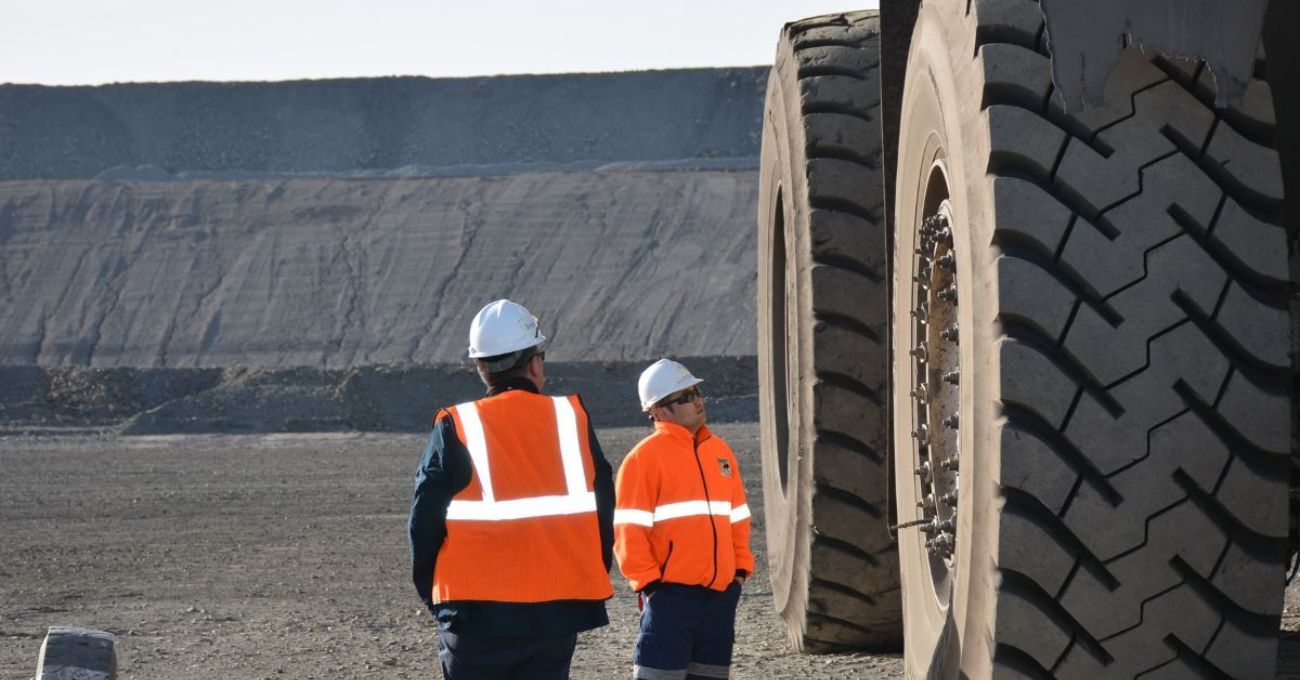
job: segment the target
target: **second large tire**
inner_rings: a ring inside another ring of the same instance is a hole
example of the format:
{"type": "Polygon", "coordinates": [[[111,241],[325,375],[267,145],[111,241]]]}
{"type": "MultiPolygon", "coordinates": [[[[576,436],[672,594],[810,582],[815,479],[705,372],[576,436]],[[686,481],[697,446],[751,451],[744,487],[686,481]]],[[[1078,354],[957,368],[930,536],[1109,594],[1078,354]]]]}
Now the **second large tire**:
{"type": "Polygon", "coordinates": [[[815,652],[846,648],[898,649],[902,639],[896,549],[888,528],[887,470],[887,249],[880,173],[879,83],[877,76],[879,30],[875,11],[811,18],[785,26],[768,86],[762,148],[759,223],[759,362],[765,516],[773,597],[796,649],[815,652]]]}

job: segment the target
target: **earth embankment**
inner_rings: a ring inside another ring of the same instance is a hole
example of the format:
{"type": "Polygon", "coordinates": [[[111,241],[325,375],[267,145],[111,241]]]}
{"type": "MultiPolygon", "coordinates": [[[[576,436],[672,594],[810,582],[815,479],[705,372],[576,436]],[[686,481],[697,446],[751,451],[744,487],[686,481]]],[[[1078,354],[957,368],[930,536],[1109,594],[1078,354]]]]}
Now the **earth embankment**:
{"type": "Polygon", "coordinates": [[[0,364],[141,367],[308,366],[328,368],[387,363],[458,363],[464,359],[469,321],[480,306],[501,296],[517,300],[540,317],[556,360],[638,360],[666,355],[737,356],[754,354],[755,235],[752,225],[756,178],[752,171],[610,171],[581,173],[534,173],[489,177],[368,180],[311,179],[184,182],[82,181],[0,183],[0,364]]]}
{"type": "Polygon", "coordinates": [[[113,168],[146,168],[173,175],[231,172],[288,174],[386,171],[394,168],[588,161],[653,161],[757,156],[767,68],[749,67],[594,74],[577,74],[440,79],[406,77],[254,83],[150,83],[79,87],[0,85],[0,180],[90,178],[113,168]]]}
{"type": "MultiPolygon", "coordinates": [[[[243,433],[357,431],[386,432],[421,432],[429,428],[437,409],[481,397],[484,389],[472,367],[461,365],[388,364],[331,369],[234,367],[226,368],[112,368],[0,366],[0,434],[31,434],[71,428],[132,435],[171,433],[243,433]]],[[[646,362],[547,362],[546,390],[558,394],[579,394],[596,427],[632,426],[646,423],[637,403],[636,380],[646,362]]],[[[711,422],[753,421],[757,419],[756,368],[753,357],[699,357],[682,359],[704,380],[711,422]]]]}
{"type": "Polygon", "coordinates": [[[753,419],[756,165],[766,68],[736,68],[608,74],[451,79],[392,78],[274,83],[172,83],[60,88],[0,85],[0,257],[0,431],[85,426],[127,432],[249,432],[358,429],[400,431],[427,426],[431,409],[482,393],[464,358],[469,320],[482,304],[506,296],[531,308],[549,337],[550,389],[585,392],[594,420],[603,425],[628,424],[639,418],[630,394],[639,367],[662,356],[691,357],[716,388],[712,393],[715,418],[753,419]]]}

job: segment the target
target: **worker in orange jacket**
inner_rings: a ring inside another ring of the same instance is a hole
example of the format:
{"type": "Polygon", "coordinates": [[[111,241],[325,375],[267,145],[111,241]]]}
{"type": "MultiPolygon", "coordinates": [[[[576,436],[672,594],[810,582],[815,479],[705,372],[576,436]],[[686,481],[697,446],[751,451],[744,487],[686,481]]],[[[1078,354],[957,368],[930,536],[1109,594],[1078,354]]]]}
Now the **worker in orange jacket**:
{"type": "Polygon", "coordinates": [[[681,364],[664,358],[641,373],[638,388],[642,408],[653,419],[654,432],[637,444],[622,463],[616,480],[615,551],[620,567],[642,602],[641,624],[634,654],[634,679],[647,680],[717,679],[729,677],[736,609],[743,581],[754,571],[754,558],[749,548],[750,514],[736,457],[728,445],[706,427],[707,414],[697,378],[681,364]]]}
{"type": "Polygon", "coordinates": [[[481,309],[470,328],[470,353],[488,390],[486,397],[440,410],[419,468],[408,528],[414,584],[438,624],[439,653],[444,679],[567,679],[578,632],[608,624],[604,601],[613,595],[608,572],[612,563],[613,477],[581,401],[577,396],[547,396],[540,393],[545,379],[543,337],[533,316],[521,305],[501,299],[481,309]]]}

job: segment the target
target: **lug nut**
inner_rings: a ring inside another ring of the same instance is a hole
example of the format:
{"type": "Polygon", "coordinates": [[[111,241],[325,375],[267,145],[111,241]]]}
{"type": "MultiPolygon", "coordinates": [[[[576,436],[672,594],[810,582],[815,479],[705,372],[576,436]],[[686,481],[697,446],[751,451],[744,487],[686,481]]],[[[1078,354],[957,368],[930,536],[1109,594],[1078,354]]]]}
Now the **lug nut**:
{"type": "Polygon", "coordinates": [[[914,474],[922,479],[922,481],[929,481],[932,472],[928,461],[915,469],[914,474]]]}
{"type": "Polygon", "coordinates": [[[957,504],[957,497],[955,493],[946,493],[938,498],[938,502],[946,506],[955,507],[957,504]]]}
{"type": "Polygon", "coordinates": [[[935,263],[944,268],[950,270],[955,268],[955,258],[951,252],[949,252],[935,259],[935,263]]]}
{"type": "Polygon", "coordinates": [[[951,471],[958,471],[959,467],[959,460],[955,457],[944,459],[940,464],[940,468],[951,471]]]}
{"type": "Polygon", "coordinates": [[[946,427],[950,429],[958,429],[959,423],[959,415],[955,413],[954,414],[942,420],[942,424],[946,427]]]}
{"type": "Polygon", "coordinates": [[[945,557],[951,554],[952,542],[947,534],[943,534],[925,542],[927,551],[931,553],[938,553],[945,557]]]}
{"type": "Polygon", "coordinates": [[[954,385],[958,385],[960,378],[959,371],[953,371],[944,374],[942,379],[946,382],[954,385]]]}
{"type": "Polygon", "coordinates": [[[932,494],[926,494],[923,500],[917,503],[917,507],[928,512],[933,512],[936,508],[935,496],[932,494]]]}
{"type": "Polygon", "coordinates": [[[910,351],[910,355],[918,359],[919,361],[924,362],[927,360],[927,350],[924,344],[920,344],[910,351]]]}
{"type": "Polygon", "coordinates": [[[928,427],[925,423],[918,426],[917,430],[913,431],[912,436],[917,439],[919,443],[925,445],[928,441],[928,435],[929,437],[928,427]]]}
{"type": "Polygon", "coordinates": [[[938,298],[955,303],[958,297],[958,293],[955,285],[949,285],[937,293],[938,298]]]}
{"type": "Polygon", "coordinates": [[[910,392],[910,396],[914,398],[920,403],[925,403],[928,397],[927,389],[925,384],[919,385],[910,392]]]}
{"type": "Polygon", "coordinates": [[[959,332],[957,324],[954,324],[941,331],[940,336],[944,339],[955,343],[959,341],[959,332]]]}

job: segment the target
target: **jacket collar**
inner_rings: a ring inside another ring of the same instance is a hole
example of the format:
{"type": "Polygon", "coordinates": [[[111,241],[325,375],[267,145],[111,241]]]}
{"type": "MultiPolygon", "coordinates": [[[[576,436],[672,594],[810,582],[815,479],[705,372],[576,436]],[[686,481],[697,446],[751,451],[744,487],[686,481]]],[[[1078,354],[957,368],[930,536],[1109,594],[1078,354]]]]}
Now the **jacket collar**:
{"type": "Polygon", "coordinates": [[[487,398],[499,395],[509,391],[518,390],[526,391],[535,394],[540,394],[535,384],[527,378],[521,377],[506,380],[488,388],[486,394],[487,398]]]}
{"type": "Polygon", "coordinates": [[[672,437],[686,440],[698,444],[713,436],[706,425],[702,425],[693,438],[689,430],[680,424],[662,421],[654,421],[654,425],[655,431],[672,437]]]}

